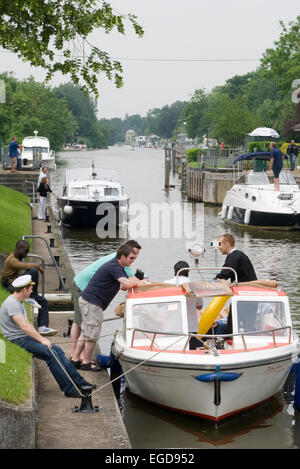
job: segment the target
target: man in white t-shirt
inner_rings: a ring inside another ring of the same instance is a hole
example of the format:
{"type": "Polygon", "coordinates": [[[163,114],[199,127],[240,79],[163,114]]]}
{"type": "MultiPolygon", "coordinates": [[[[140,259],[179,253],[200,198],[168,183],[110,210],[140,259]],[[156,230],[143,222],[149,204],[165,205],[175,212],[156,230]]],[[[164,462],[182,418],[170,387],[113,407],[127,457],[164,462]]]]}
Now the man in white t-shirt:
{"type": "MultiPolygon", "coordinates": [[[[198,330],[198,323],[200,319],[203,305],[203,299],[198,297],[194,298],[186,297],[187,311],[188,328],[188,332],[191,333],[196,334],[198,330]]],[[[175,276],[168,280],[164,281],[164,283],[172,284],[177,285],[181,285],[185,283],[189,283],[189,264],[184,261],[178,261],[174,266],[174,272],[175,276]],[[181,269],[185,269],[180,272],[180,275],[177,276],[177,274],[181,269]]],[[[194,350],[198,347],[204,346],[201,342],[198,341],[196,337],[191,337],[189,345],[190,350],[194,350]]]]}

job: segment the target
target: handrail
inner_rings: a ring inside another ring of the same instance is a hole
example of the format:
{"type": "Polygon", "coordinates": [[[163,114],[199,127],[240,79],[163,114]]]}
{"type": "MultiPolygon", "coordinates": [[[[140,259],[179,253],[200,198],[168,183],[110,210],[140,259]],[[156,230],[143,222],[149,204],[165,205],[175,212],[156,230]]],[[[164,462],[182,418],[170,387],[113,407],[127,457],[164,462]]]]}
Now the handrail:
{"type": "MultiPolygon", "coordinates": [[[[195,271],[213,271],[230,270],[234,273],[235,277],[235,282],[237,286],[238,284],[238,278],[237,273],[233,268],[227,267],[223,267],[223,266],[221,267],[205,267],[187,268],[183,268],[178,271],[176,275],[176,280],[179,275],[179,273],[186,270],[190,271],[194,270],[195,271]]],[[[178,287],[178,284],[177,285],[178,287]]]]}
{"type": "Polygon", "coordinates": [[[202,338],[211,339],[221,338],[226,339],[236,337],[241,337],[245,351],[247,352],[249,351],[246,343],[245,336],[256,334],[261,334],[272,333],[273,342],[273,346],[277,347],[275,333],[277,331],[288,329],[289,333],[288,343],[291,344],[291,326],[285,326],[278,328],[264,330],[247,332],[231,334],[222,334],[215,335],[201,334],[200,338],[198,334],[187,333],[189,334],[183,334],[172,332],[158,332],[140,329],[138,328],[133,328],[133,333],[131,343],[131,347],[133,347],[136,332],[140,332],[149,334],[154,334],[150,345],[149,350],[153,350],[153,345],[156,339],[157,335],[177,336],[188,337],[188,339],[185,343],[183,347],[182,353],[185,353],[186,349],[191,337],[195,337],[201,340],[202,338]]]}
{"type": "MultiPolygon", "coordinates": [[[[33,206],[35,206],[36,202],[36,193],[35,186],[36,186],[34,182],[26,179],[25,181],[25,185],[27,184],[29,183],[32,184],[32,192],[33,206]]],[[[26,186],[25,186],[25,190],[26,190],[26,186]]]]}
{"type": "MultiPolygon", "coordinates": [[[[45,269],[45,261],[43,257],[39,255],[35,254],[27,254],[26,258],[27,257],[29,257],[41,259],[42,263],[42,267],[44,271],[45,269]]],[[[42,276],[42,296],[46,295],[45,294],[45,278],[43,274],[42,276]]]]}
{"type": "Polygon", "coordinates": [[[68,291],[67,290],[65,286],[64,281],[58,268],[57,262],[56,261],[53,255],[51,250],[47,239],[42,236],[38,235],[23,235],[22,239],[25,240],[26,238],[37,239],[42,239],[45,243],[51,258],[53,263],[51,266],[55,267],[56,270],[60,281],[60,284],[64,290],[64,291],[68,291]]]}

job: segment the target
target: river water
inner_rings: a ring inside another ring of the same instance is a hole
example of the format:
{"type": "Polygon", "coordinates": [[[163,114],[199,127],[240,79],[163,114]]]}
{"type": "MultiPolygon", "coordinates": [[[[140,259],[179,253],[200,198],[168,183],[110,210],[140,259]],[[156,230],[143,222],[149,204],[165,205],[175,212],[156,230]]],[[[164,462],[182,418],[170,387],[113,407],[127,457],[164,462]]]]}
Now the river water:
{"type": "MultiPolygon", "coordinates": [[[[142,269],[152,281],[161,281],[173,277],[173,265],[179,260],[185,260],[194,266],[187,248],[194,242],[202,242],[206,251],[199,264],[212,267],[224,265],[224,257],[210,246],[210,242],[224,232],[230,232],[235,236],[237,248],[247,253],[255,268],[258,278],[278,279],[281,287],[289,294],[294,327],[300,332],[300,319],[299,252],[300,232],[248,231],[242,228],[226,226],[218,216],[221,207],[205,206],[189,202],[180,192],[175,175],[171,175],[172,189],[164,189],[164,151],[144,148],[133,151],[127,146],[116,146],[105,150],[60,152],[57,156],[57,172],[51,176],[51,185],[54,192],[61,194],[65,168],[91,167],[93,160],[96,168],[114,169],[118,171],[119,178],[130,198],[130,206],[148,216],[148,224],[142,233],[143,237],[138,240],[143,247],[133,267],[142,269]],[[162,207],[164,203],[170,204],[182,213],[182,218],[192,225],[189,232],[180,229],[180,222],[163,218],[163,227],[174,225],[170,232],[150,228],[154,224],[153,207],[162,207]],[[199,225],[198,219],[204,220],[199,225]]],[[[162,409],[135,396],[124,390],[120,399],[120,408],[133,448],[200,448],[204,449],[261,448],[300,448],[300,417],[293,407],[293,383],[289,379],[283,391],[269,401],[252,410],[223,422],[216,428],[209,422],[162,409]]],[[[95,230],[73,230],[63,227],[64,244],[76,273],[98,258],[115,250],[122,244],[123,239],[99,240],[95,230]]],[[[122,328],[122,319],[104,323],[102,334],[107,336],[100,340],[102,353],[109,354],[113,331],[122,328]]],[[[104,314],[106,319],[114,316],[114,308],[125,296],[120,291],[104,314]]],[[[136,221],[134,227],[136,235],[141,227],[136,221]]]]}

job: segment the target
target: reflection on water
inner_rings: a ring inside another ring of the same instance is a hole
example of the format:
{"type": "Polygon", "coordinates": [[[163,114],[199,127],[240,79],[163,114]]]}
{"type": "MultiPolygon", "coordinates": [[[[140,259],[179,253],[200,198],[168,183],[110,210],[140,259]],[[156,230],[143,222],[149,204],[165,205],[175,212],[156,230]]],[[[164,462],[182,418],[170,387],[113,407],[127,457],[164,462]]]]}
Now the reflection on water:
{"type": "MultiPolygon", "coordinates": [[[[222,422],[216,430],[211,423],[162,409],[126,392],[122,395],[121,406],[125,424],[132,444],[134,448],[216,448],[299,448],[300,444],[298,439],[300,424],[298,414],[294,412],[291,395],[293,386],[261,406],[228,421],[222,422]]],[[[289,295],[294,326],[300,332],[300,287],[298,283],[300,270],[299,261],[299,250],[300,232],[252,231],[231,225],[225,225],[218,215],[220,207],[206,206],[204,212],[204,243],[206,251],[199,264],[211,267],[223,265],[225,258],[217,251],[210,247],[210,241],[226,231],[233,234],[236,240],[236,247],[247,253],[255,268],[258,278],[277,279],[282,289],[286,290],[289,295]]],[[[125,147],[114,147],[109,149],[95,152],[63,152],[58,155],[58,166],[57,173],[51,177],[51,185],[55,193],[61,193],[64,177],[64,167],[90,167],[93,160],[96,167],[118,170],[120,180],[129,196],[131,203],[140,202],[148,206],[152,203],[178,203],[195,217],[197,204],[188,202],[177,187],[168,190],[164,190],[164,152],[160,150],[144,149],[133,151],[125,147]]],[[[184,239],[147,238],[138,240],[143,247],[133,267],[142,269],[154,281],[161,281],[173,276],[173,265],[179,260],[187,260],[192,267],[193,263],[187,251],[184,239]]],[[[65,246],[76,273],[101,256],[116,250],[124,239],[99,240],[95,230],[71,230],[64,227],[63,232],[65,246]]],[[[113,330],[122,328],[122,319],[104,323],[102,335],[112,334],[101,340],[102,353],[109,353],[113,330]]],[[[105,314],[106,319],[114,316],[113,308],[124,299],[124,293],[120,291],[105,314]]],[[[174,177],[172,184],[178,183],[174,177]]]]}

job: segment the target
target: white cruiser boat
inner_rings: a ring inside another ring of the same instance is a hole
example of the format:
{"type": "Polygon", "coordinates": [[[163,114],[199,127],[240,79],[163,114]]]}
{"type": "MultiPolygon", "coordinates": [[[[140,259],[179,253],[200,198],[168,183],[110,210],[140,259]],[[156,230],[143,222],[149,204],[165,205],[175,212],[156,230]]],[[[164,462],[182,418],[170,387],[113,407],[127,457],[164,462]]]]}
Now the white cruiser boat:
{"type": "Polygon", "coordinates": [[[55,157],[55,152],[50,149],[50,145],[49,141],[46,137],[38,136],[38,132],[36,129],[34,132],[34,136],[29,136],[23,139],[22,144],[23,147],[21,156],[22,162],[22,169],[37,169],[46,166],[51,170],[56,170],[55,157]]]}
{"type": "Polygon", "coordinates": [[[75,228],[97,228],[102,221],[104,230],[112,230],[111,236],[107,233],[107,236],[114,237],[115,230],[117,230],[119,225],[127,222],[128,206],[129,199],[117,178],[117,174],[114,170],[96,169],[92,166],[92,170],[89,168],[66,169],[64,186],[62,196],[57,199],[59,208],[57,212],[59,218],[64,225],[75,228]]]}
{"type": "Polygon", "coordinates": [[[293,177],[289,171],[281,171],[279,180],[280,186],[280,191],[274,191],[274,184],[270,182],[269,178],[266,172],[250,172],[243,175],[226,194],[223,203],[220,215],[225,222],[256,228],[265,229],[288,230],[295,230],[300,229],[300,190],[293,177]]]}
{"type": "MultiPolygon", "coordinates": [[[[299,351],[299,340],[293,330],[287,294],[278,288],[274,288],[267,282],[257,281],[231,287],[231,295],[219,293],[205,309],[199,323],[198,337],[207,338],[206,347],[201,347],[196,350],[189,350],[189,341],[192,335],[188,333],[187,312],[187,294],[183,286],[150,286],[128,294],[125,305],[124,326],[122,331],[117,331],[112,346],[112,352],[122,365],[129,390],[140,397],[171,410],[212,420],[216,422],[257,405],[270,398],[281,390],[299,351]],[[209,329],[224,304],[230,305],[232,312],[233,333],[229,336],[218,337],[204,335],[209,329]]],[[[206,302],[213,294],[209,285],[215,281],[195,288],[190,284],[196,296],[202,296],[206,302]]]]}

